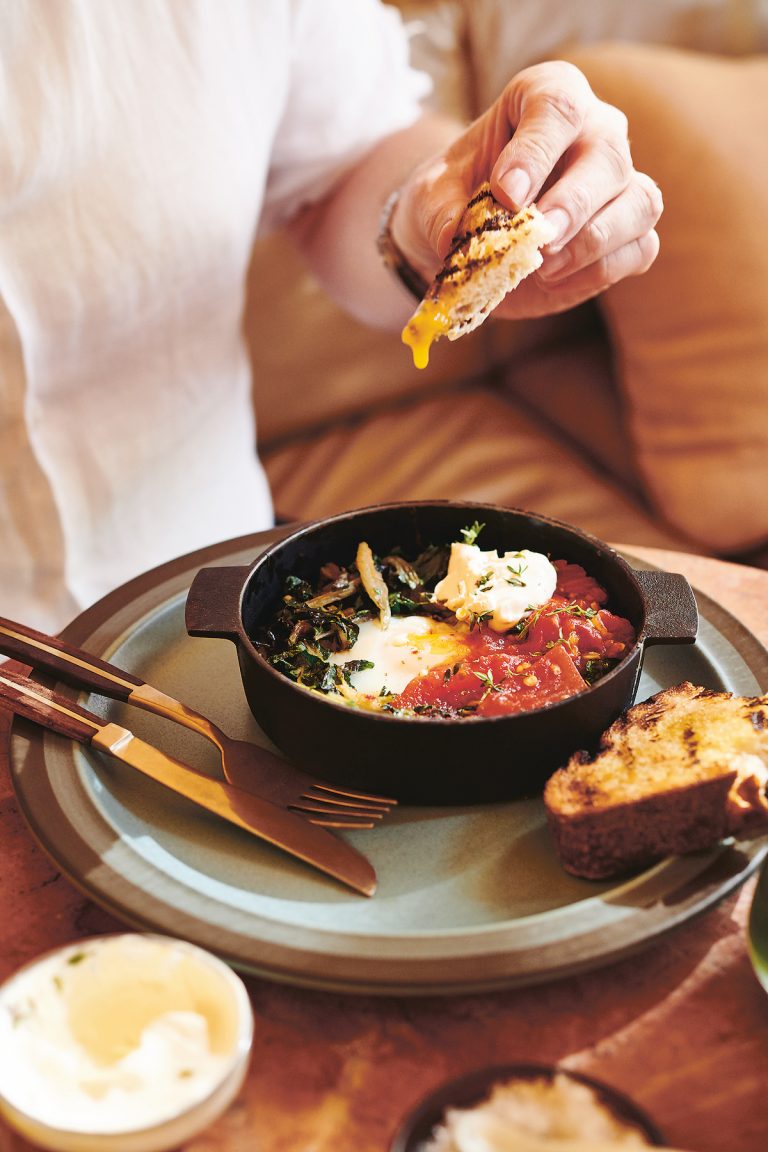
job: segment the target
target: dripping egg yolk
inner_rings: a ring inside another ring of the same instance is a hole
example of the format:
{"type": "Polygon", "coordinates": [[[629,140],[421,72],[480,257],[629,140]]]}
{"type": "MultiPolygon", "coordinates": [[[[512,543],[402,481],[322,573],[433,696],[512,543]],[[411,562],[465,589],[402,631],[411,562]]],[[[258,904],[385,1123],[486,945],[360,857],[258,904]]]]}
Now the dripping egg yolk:
{"type": "Polygon", "coordinates": [[[451,322],[441,309],[433,302],[425,299],[402,332],[402,341],[412,349],[414,365],[421,369],[427,366],[429,358],[429,351],[432,343],[449,330],[451,322]]]}

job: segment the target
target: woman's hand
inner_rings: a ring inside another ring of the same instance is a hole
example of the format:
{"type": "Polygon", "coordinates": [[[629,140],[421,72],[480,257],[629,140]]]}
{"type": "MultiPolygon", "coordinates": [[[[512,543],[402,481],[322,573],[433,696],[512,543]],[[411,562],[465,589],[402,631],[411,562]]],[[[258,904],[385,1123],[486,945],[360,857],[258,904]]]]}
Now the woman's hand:
{"type": "Polygon", "coordinates": [[[395,241],[411,262],[429,280],[445,256],[469,197],[480,183],[490,178],[493,193],[502,204],[516,211],[534,201],[555,227],[557,238],[543,250],[544,264],[503,301],[495,314],[518,319],[566,310],[596,295],[620,279],[647,271],[660,249],[655,226],[663,210],[662,196],[651,178],[634,169],[629,147],[626,117],[619,110],[598,99],[580,70],[560,60],[529,67],[512,79],[496,102],[440,155],[419,166],[403,188],[393,223],[395,241]]]}

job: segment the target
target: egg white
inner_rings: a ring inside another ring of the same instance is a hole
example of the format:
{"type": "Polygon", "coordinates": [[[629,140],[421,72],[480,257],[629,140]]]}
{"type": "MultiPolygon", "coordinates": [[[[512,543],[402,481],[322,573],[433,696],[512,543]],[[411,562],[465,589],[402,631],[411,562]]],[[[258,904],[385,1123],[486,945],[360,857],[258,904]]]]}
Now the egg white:
{"type": "Polygon", "coordinates": [[[387,628],[383,630],[378,618],[360,622],[358,639],[351,648],[343,652],[331,654],[331,662],[342,665],[351,660],[369,660],[374,667],[351,674],[350,684],[357,692],[369,696],[379,696],[385,688],[390,693],[400,693],[412,679],[438,664],[459,662],[470,651],[465,641],[466,630],[457,629],[454,625],[425,616],[393,616],[387,628]]]}

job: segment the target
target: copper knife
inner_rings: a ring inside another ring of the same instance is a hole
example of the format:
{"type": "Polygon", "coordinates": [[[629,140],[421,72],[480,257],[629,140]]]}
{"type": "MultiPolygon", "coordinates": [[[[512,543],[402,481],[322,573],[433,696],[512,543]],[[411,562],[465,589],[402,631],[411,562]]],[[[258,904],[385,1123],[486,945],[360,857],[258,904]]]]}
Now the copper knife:
{"type": "Polygon", "coordinates": [[[130,730],[111,722],[106,722],[80,705],[60,697],[51,689],[0,664],[0,700],[18,714],[46,728],[104,752],[138,770],[150,778],[208,811],[283,850],[368,897],[376,890],[376,876],[372,865],[361,853],[329,831],[314,825],[281,807],[242,789],[200,775],[181,762],[135,736],[130,730]]]}

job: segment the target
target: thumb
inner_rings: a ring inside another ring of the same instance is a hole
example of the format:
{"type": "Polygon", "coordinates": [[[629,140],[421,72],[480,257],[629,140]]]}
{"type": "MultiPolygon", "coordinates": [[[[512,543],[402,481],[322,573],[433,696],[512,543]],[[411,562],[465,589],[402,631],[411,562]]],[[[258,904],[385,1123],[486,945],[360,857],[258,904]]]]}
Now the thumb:
{"type": "Polygon", "coordinates": [[[394,222],[395,239],[402,251],[419,267],[435,270],[447,255],[465,209],[469,194],[464,181],[442,165],[419,169],[402,191],[394,222]]]}
{"type": "Polygon", "coordinates": [[[466,207],[466,195],[460,202],[454,201],[452,206],[447,204],[435,218],[435,225],[433,246],[440,259],[444,260],[458,232],[460,221],[466,207]]]}

